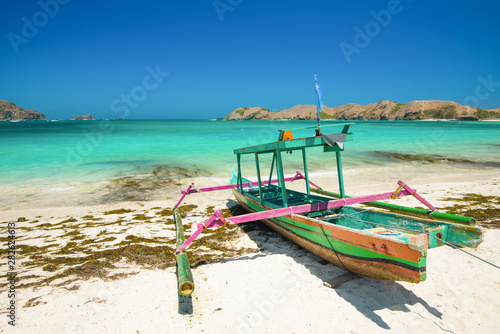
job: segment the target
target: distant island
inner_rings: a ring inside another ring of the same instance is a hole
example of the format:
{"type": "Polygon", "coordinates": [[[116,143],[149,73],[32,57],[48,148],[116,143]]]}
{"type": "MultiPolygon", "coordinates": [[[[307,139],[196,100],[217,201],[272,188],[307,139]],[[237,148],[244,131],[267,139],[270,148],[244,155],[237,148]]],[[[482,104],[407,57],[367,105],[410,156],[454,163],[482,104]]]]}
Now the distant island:
{"type": "MultiPolygon", "coordinates": [[[[0,100],[0,121],[6,121],[29,120],[48,120],[42,113],[32,110],[28,110],[18,106],[15,103],[3,100],[0,100]]],[[[89,114],[85,115],[72,117],[68,120],[96,120],[93,116],[89,114]]]]}
{"type": "MultiPolygon", "coordinates": [[[[350,103],[332,108],[324,106],[321,115],[321,120],[424,120],[428,119],[461,120],[470,121],[500,118],[500,108],[494,109],[483,109],[464,106],[452,101],[425,100],[421,101],[412,101],[405,104],[387,100],[376,103],[372,103],[365,105],[350,103]]],[[[243,107],[235,109],[223,118],[217,118],[217,120],[316,120],[316,105],[297,105],[289,109],[272,112],[268,108],[256,107],[243,107]]],[[[23,120],[48,120],[43,114],[37,111],[24,109],[9,101],[0,100],[0,121],[23,120]]],[[[72,117],[68,120],[96,120],[91,114],[72,117]]]]}
{"type": "Polygon", "coordinates": [[[37,111],[31,110],[27,110],[23,108],[16,105],[15,103],[3,100],[0,100],[0,121],[21,120],[46,120],[46,116],[37,111]]]}
{"type": "MultiPolygon", "coordinates": [[[[436,119],[459,120],[476,120],[500,118],[500,108],[487,110],[460,105],[459,103],[448,101],[436,101],[432,100],[422,101],[412,101],[405,104],[387,100],[384,100],[377,103],[372,103],[365,105],[350,103],[333,108],[324,106],[321,115],[321,120],[413,120],[436,119]]],[[[249,107],[237,108],[227,115],[223,120],[315,120],[317,114],[316,109],[316,105],[297,105],[289,109],[273,112],[268,109],[259,107],[249,107]]]]}
{"type": "Polygon", "coordinates": [[[95,120],[95,118],[89,114],[82,116],[77,116],[69,118],[69,120],[95,120]]]}

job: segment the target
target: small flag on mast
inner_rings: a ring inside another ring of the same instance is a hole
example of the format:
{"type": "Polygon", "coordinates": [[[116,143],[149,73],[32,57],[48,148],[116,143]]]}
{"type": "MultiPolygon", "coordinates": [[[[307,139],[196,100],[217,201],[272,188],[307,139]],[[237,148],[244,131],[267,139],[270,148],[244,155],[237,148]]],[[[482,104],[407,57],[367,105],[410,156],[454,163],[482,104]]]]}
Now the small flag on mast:
{"type": "Polygon", "coordinates": [[[318,134],[321,134],[320,127],[320,120],[321,112],[323,108],[322,96],[322,92],[319,84],[317,81],[317,76],[315,73],[315,88],[318,99],[317,106],[317,112],[318,130],[318,134]]]}

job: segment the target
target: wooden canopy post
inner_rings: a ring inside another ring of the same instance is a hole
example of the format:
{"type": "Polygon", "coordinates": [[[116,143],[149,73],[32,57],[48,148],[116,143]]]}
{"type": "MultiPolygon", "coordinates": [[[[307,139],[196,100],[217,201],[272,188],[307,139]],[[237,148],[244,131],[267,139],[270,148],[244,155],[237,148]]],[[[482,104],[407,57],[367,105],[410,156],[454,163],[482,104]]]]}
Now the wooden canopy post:
{"type": "Polygon", "coordinates": [[[261,180],[260,167],[258,154],[256,151],[255,156],[256,166],[257,172],[258,184],[259,196],[259,200],[261,204],[263,203],[262,184],[261,180]]]}
{"type": "Polygon", "coordinates": [[[276,155],[277,159],[276,160],[277,166],[277,170],[279,185],[281,189],[283,202],[283,207],[287,207],[288,205],[286,187],[284,179],[284,175],[282,158],[280,150],[276,150],[276,155]]]}
{"type": "Polygon", "coordinates": [[[341,198],[345,198],[345,194],[343,176],[342,165],[341,160],[341,156],[340,151],[336,151],[336,157],[337,169],[339,186],[339,190],[341,197],[341,198]]]}
{"type": "Polygon", "coordinates": [[[237,180],[237,189],[240,189],[238,190],[243,191],[243,185],[241,167],[241,155],[239,154],[237,154],[237,165],[238,169],[237,180]]]}
{"type": "Polygon", "coordinates": [[[272,177],[273,173],[274,166],[276,159],[276,154],[274,151],[273,156],[273,157],[270,170],[269,179],[269,184],[271,184],[272,177]]]}
{"type": "Polygon", "coordinates": [[[300,149],[302,150],[303,164],[305,181],[307,193],[307,195],[310,195],[310,189],[308,173],[307,160],[306,156],[306,152],[305,148],[300,149]]]}

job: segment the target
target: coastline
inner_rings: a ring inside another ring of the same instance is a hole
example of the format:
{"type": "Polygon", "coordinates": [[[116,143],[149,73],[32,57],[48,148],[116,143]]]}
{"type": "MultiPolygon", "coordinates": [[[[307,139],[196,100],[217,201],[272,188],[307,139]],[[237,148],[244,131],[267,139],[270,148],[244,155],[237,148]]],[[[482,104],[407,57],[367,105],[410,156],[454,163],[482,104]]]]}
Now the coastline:
{"type": "MultiPolygon", "coordinates": [[[[420,284],[378,281],[362,278],[346,283],[335,290],[323,286],[323,282],[343,274],[343,270],[323,263],[306,251],[299,249],[270,230],[249,224],[248,232],[237,227],[223,231],[227,241],[221,259],[218,252],[209,252],[196,259],[193,270],[196,287],[192,300],[179,299],[176,292],[176,277],[171,256],[155,254],[140,258],[140,252],[129,258],[125,256],[108,267],[90,267],[41,285],[34,282],[56,275],[72,266],[64,263],[53,271],[44,260],[59,256],[53,253],[66,248],[68,257],[78,256],[77,251],[85,254],[103,254],[114,247],[128,247],[128,253],[142,246],[142,253],[161,247],[164,252],[172,247],[173,233],[168,209],[174,206],[180,194],[172,194],[171,198],[161,201],[123,202],[107,205],[0,211],[1,220],[14,220],[24,216],[26,222],[17,222],[17,237],[25,252],[19,253],[18,323],[17,332],[35,331],[40,333],[65,332],[82,333],[97,329],[110,332],[153,332],[165,330],[175,333],[220,332],[320,332],[332,326],[342,332],[384,332],[391,330],[417,333],[439,329],[456,332],[494,332],[499,324],[494,315],[500,311],[500,304],[495,293],[500,285],[498,270],[449,247],[442,247],[428,251],[428,279],[420,284]],[[47,248],[42,253],[41,248],[57,243],[61,245],[47,248]],[[95,242],[86,244],[90,253],[83,246],[88,239],[95,242]],[[31,254],[28,246],[39,248],[31,254]],[[49,321],[40,323],[41,316],[49,321]],[[74,249],[67,247],[72,241],[74,249]]],[[[439,209],[463,203],[459,199],[468,193],[499,198],[500,177],[492,171],[473,175],[413,179],[406,182],[439,209]]],[[[183,203],[187,210],[183,220],[188,236],[196,223],[202,221],[209,211],[235,205],[229,191],[189,195],[183,203]]],[[[500,229],[488,229],[483,244],[469,252],[496,264],[500,263],[500,229]]],[[[348,177],[349,194],[362,194],[394,190],[395,182],[356,183],[348,177]]],[[[335,189],[331,174],[313,179],[315,183],[335,189]]],[[[399,204],[418,206],[418,201],[409,197],[397,200],[399,204]]],[[[201,187],[211,182],[204,177],[194,181],[201,187]]],[[[5,313],[6,302],[2,299],[1,310],[5,313]]],[[[303,184],[293,182],[292,187],[302,188],[303,184]]],[[[4,320],[0,328],[7,328],[4,320]]]]}
{"type": "MultiPolygon", "coordinates": [[[[64,181],[51,184],[51,179],[40,179],[35,182],[20,184],[4,184],[0,200],[4,204],[0,212],[12,219],[17,219],[16,214],[8,214],[8,212],[19,212],[30,211],[34,212],[55,210],[84,211],[88,208],[129,207],[140,207],[155,202],[170,202],[176,200],[192,181],[199,187],[208,187],[227,184],[230,178],[230,169],[235,167],[227,164],[228,170],[208,173],[193,171],[191,178],[186,170],[177,180],[174,174],[151,173],[114,177],[107,179],[64,181]]],[[[461,180],[463,176],[479,180],[485,177],[497,175],[500,168],[500,162],[486,159],[482,161],[442,156],[438,154],[407,154],[385,151],[375,151],[366,156],[361,153],[356,156],[349,156],[344,160],[343,167],[346,190],[348,194],[367,189],[392,185],[399,179],[411,184],[417,182],[425,183],[426,178],[430,181],[444,179],[452,181],[461,180]],[[366,159],[373,159],[371,164],[365,163],[366,159]]],[[[310,158],[309,173],[311,181],[322,184],[325,189],[337,189],[337,176],[335,171],[324,167],[328,161],[317,161],[310,158]]],[[[302,171],[300,164],[295,163],[285,170],[285,177],[293,177],[296,170],[302,171]]],[[[246,178],[256,181],[257,177],[254,170],[249,169],[246,178]]],[[[170,169],[178,168],[166,166],[170,169]]]]}

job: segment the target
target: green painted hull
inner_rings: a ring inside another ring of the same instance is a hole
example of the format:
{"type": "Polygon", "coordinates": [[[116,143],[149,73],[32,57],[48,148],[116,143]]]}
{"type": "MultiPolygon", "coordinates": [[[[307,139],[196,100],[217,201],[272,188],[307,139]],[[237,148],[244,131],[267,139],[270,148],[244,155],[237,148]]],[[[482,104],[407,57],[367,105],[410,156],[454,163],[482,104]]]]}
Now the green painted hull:
{"type": "MultiPolygon", "coordinates": [[[[412,282],[417,283],[426,279],[426,267],[427,249],[443,245],[438,239],[432,237],[432,233],[444,240],[452,238],[458,244],[475,247],[482,241],[482,234],[479,228],[475,227],[461,226],[458,231],[454,231],[454,224],[436,223],[423,219],[373,211],[361,211],[355,208],[344,207],[337,218],[315,219],[313,214],[308,217],[301,215],[294,215],[262,220],[266,225],[302,247],[341,268],[362,276],[377,279],[412,282]],[[431,236],[423,232],[424,227],[431,236]],[[392,224],[394,229],[389,228],[387,224],[392,224]],[[409,232],[400,232],[403,228],[409,232]]],[[[235,188],[233,192],[238,202],[249,212],[255,212],[278,208],[273,202],[260,201],[248,191],[241,192],[235,188]]],[[[288,196],[293,197],[291,191],[288,196]]]]}

